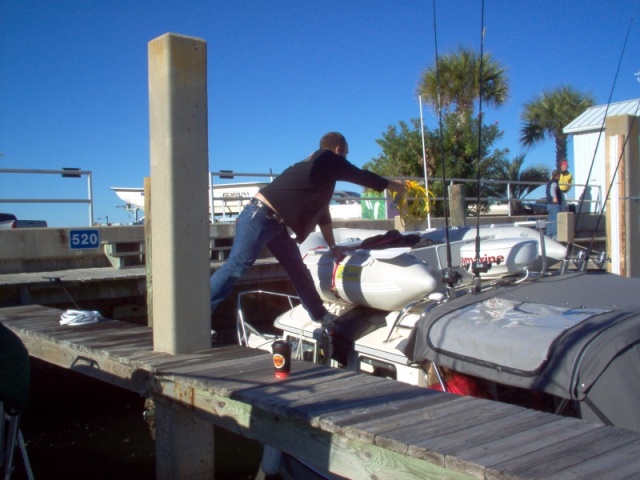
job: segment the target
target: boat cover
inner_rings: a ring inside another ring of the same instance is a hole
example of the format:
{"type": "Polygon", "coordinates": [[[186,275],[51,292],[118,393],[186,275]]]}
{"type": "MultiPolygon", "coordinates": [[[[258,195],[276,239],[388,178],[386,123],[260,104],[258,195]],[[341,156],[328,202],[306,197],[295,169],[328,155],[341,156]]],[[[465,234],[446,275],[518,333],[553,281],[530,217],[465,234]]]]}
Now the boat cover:
{"type": "Polygon", "coordinates": [[[605,273],[581,273],[561,276],[554,275],[528,282],[500,287],[478,294],[463,295],[432,310],[417,324],[410,336],[399,348],[412,362],[432,361],[441,366],[502,384],[543,392],[580,402],[581,418],[640,431],[640,346],[640,278],[627,278],[605,273]]]}

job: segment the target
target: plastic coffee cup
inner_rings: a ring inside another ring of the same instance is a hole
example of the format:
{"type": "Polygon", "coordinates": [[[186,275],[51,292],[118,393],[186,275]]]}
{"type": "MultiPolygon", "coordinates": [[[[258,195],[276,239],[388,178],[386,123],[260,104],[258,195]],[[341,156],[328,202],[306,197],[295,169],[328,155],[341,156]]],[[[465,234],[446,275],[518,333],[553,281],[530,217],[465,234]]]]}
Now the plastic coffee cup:
{"type": "Polygon", "coordinates": [[[278,378],[284,378],[289,377],[291,365],[291,343],[283,340],[279,340],[272,343],[273,357],[273,361],[275,372],[275,376],[278,378]]]}

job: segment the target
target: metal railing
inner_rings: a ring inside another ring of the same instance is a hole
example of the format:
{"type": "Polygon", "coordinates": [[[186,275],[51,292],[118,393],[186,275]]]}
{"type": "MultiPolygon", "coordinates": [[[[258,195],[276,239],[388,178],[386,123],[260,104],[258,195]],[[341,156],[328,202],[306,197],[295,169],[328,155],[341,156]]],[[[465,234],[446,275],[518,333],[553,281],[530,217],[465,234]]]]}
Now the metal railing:
{"type": "Polygon", "coordinates": [[[37,203],[60,204],[87,204],[89,209],[89,225],[93,225],[93,219],[94,215],[93,210],[92,172],[75,168],[63,168],[58,170],[24,169],[0,169],[0,173],[15,174],[55,175],[59,175],[63,177],[74,178],[78,178],[83,176],[87,176],[87,183],[88,193],[87,198],[0,198],[0,203],[9,203],[13,204],[22,203],[37,203]]]}
{"type": "MultiPolygon", "coordinates": [[[[58,175],[65,177],[87,177],[87,198],[0,198],[0,203],[40,203],[63,204],[88,204],[89,226],[94,224],[92,172],[73,168],[63,168],[58,170],[26,169],[0,169],[0,173],[15,174],[58,175]]],[[[512,216],[512,207],[515,203],[526,199],[519,198],[512,195],[513,185],[544,186],[547,182],[531,182],[504,180],[450,178],[444,178],[445,182],[450,185],[462,183],[501,184],[506,184],[506,197],[480,197],[480,202],[506,202],[508,206],[507,212],[508,216],[512,216]]],[[[264,178],[270,181],[280,174],[268,173],[244,173],[223,170],[215,172],[209,172],[209,190],[211,205],[211,219],[215,218],[214,200],[242,202],[250,200],[250,198],[236,197],[232,200],[226,197],[214,197],[215,187],[224,186],[224,183],[214,184],[214,178],[224,179],[245,178],[264,178]]],[[[585,199],[567,198],[568,202],[580,205],[584,203],[595,203],[595,211],[600,211],[602,199],[601,187],[597,185],[573,184],[571,188],[582,187],[595,188],[597,193],[594,199],[585,199]]],[[[361,202],[375,200],[388,200],[387,194],[378,197],[372,196],[359,198],[361,202]]],[[[398,177],[398,179],[413,180],[424,183],[424,177],[398,177]]],[[[473,203],[477,202],[477,197],[465,197],[466,203],[473,203]]],[[[444,197],[436,197],[435,201],[444,201],[444,197]]],[[[433,179],[432,183],[444,181],[441,179],[433,179]]]]}
{"type": "MultiPolygon", "coordinates": [[[[535,182],[506,180],[453,178],[444,178],[445,183],[451,186],[457,184],[473,183],[501,185],[506,185],[506,196],[502,197],[490,196],[480,196],[480,202],[496,203],[501,202],[507,204],[507,216],[514,215],[513,209],[517,202],[536,202],[537,200],[513,196],[514,185],[544,187],[548,182],[535,182]]],[[[232,179],[237,177],[268,178],[270,182],[279,174],[269,173],[240,173],[223,170],[216,172],[209,172],[210,201],[213,206],[214,200],[225,200],[225,197],[214,197],[214,176],[223,179],[232,179]]],[[[600,211],[602,199],[601,186],[597,185],[575,184],[571,188],[584,187],[596,190],[596,194],[589,198],[567,198],[568,203],[576,205],[580,208],[584,204],[589,204],[591,209],[592,203],[595,211],[600,211]]],[[[388,200],[387,194],[383,196],[369,196],[360,198],[360,202],[375,200],[388,200]]],[[[424,177],[396,177],[397,179],[418,181],[424,184],[424,177]]],[[[477,203],[477,197],[468,197],[464,198],[467,204],[473,204],[477,203]]],[[[442,183],[442,178],[434,178],[430,183],[442,183]]],[[[438,202],[444,201],[444,197],[440,196],[434,198],[438,202]]],[[[237,197],[235,201],[248,200],[251,198],[237,197]]]]}
{"type": "MultiPolygon", "coordinates": [[[[506,184],[506,197],[481,197],[479,200],[489,202],[505,202],[508,206],[508,216],[512,216],[512,206],[517,202],[530,202],[535,200],[513,196],[512,191],[512,186],[516,185],[533,186],[539,187],[546,186],[547,182],[534,182],[507,180],[479,179],[480,184],[506,184]]],[[[593,185],[571,183],[571,188],[576,189],[576,187],[583,187],[596,190],[595,199],[589,198],[567,198],[567,203],[577,205],[577,208],[582,208],[582,204],[594,204],[594,209],[597,213],[601,208],[602,197],[600,185],[593,185]]],[[[466,183],[477,183],[478,179],[450,178],[445,181],[450,185],[466,183]]],[[[465,197],[465,202],[476,202],[478,197],[465,197]]],[[[445,200],[441,197],[437,197],[436,200],[445,200]]]]}

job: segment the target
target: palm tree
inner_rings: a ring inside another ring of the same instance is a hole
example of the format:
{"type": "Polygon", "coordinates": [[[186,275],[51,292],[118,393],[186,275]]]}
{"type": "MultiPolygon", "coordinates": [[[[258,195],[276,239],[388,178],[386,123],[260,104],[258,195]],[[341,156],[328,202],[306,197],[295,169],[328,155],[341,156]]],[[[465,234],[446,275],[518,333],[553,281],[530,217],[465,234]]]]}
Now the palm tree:
{"type": "Polygon", "coordinates": [[[560,162],[566,159],[567,155],[568,143],[567,135],[562,132],[563,128],[588,108],[596,104],[592,94],[580,92],[568,84],[552,90],[545,91],[529,102],[525,103],[521,117],[524,123],[521,129],[520,143],[526,148],[530,148],[534,145],[540,143],[548,137],[555,139],[556,168],[560,169],[560,162]]]}
{"type": "MultiPolygon", "coordinates": [[[[549,168],[543,165],[530,166],[523,170],[521,169],[525,159],[525,155],[519,155],[510,162],[505,163],[504,180],[516,182],[548,182],[550,175],[549,168]]],[[[531,185],[516,183],[510,186],[510,193],[513,198],[522,199],[539,187],[539,185],[531,185]]]]}
{"type": "MultiPolygon", "coordinates": [[[[418,93],[422,95],[424,101],[438,113],[441,106],[447,113],[453,109],[460,114],[464,112],[473,113],[473,102],[480,97],[480,56],[470,49],[459,46],[457,51],[439,58],[437,64],[426,69],[418,86],[418,93]]],[[[499,107],[507,101],[509,92],[509,83],[506,73],[506,69],[488,53],[483,53],[482,58],[482,85],[483,101],[489,106],[499,107]]]]}
{"type": "Polygon", "coordinates": [[[509,195],[507,195],[507,184],[496,184],[494,187],[494,195],[500,197],[504,198],[508,196],[511,200],[510,210],[512,214],[522,214],[524,209],[522,201],[529,194],[540,187],[539,183],[546,183],[551,175],[548,167],[543,165],[536,165],[521,169],[525,159],[525,155],[518,155],[512,160],[502,159],[497,162],[494,167],[494,174],[491,178],[512,182],[509,185],[509,195]],[[531,182],[538,182],[532,185],[531,182]]]}

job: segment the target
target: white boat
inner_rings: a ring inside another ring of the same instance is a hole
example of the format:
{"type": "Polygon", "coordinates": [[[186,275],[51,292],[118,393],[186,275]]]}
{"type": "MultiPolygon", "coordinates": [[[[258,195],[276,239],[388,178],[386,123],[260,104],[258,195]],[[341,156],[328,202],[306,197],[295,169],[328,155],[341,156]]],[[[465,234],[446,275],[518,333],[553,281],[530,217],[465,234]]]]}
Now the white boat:
{"type": "MultiPolygon", "coordinates": [[[[408,320],[403,315],[412,306],[433,299],[443,299],[448,287],[447,278],[442,275],[447,266],[447,252],[443,229],[431,229],[421,232],[400,233],[396,231],[340,228],[333,230],[336,244],[346,249],[344,258],[334,259],[319,231],[312,233],[300,246],[304,261],[311,273],[316,289],[330,311],[341,318],[355,307],[366,309],[368,317],[377,318],[383,311],[385,320],[380,320],[378,327],[388,324],[387,314],[397,318],[401,328],[406,328],[408,320]]],[[[527,277],[533,269],[539,266],[543,268],[562,260],[565,250],[563,245],[530,228],[505,225],[482,226],[479,231],[482,259],[491,267],[484,273],[485,283],[503,278],[527,277]]],[[[468,288],[474,281],[470,266],[475,258],[470,249],[474,245],[478,231],[470,228],[452,228],[449,232],[452,270],[458,279],[454,288],[461,289],[468,288]]],[[[319,334],[320,325],[314,322],[302,307],[298,306],[285,313],[275,321],[275,327],[287,336],[303,333],[312,339],[319,334]]],[[[238,339],[240,344],[269,350],[270,342],[246,322],[239,310],[238,321],[238,339]]]]}
{"type": "Polygon", "coordinates": [[[303,260],[310,271],[317,290],[323,300],[327,302],[339,302],[385,310],[394,310],[417,298],[427,295],[435,290],[440,282],[440,274],[431,270],[430,266],[414,256],[407,254],[406,249],[368,250],[359,249],[348,253],[339,263],[327,248],[308,251],[303,260]]]}
{"type": "MultiPolygon", "coordinates": [[[[242,209],[260,189],[268,184],[268,182],[247,182],[213,185],[213,194],[209,193],[209,202],[210,214],[213,199],[214,217],[219,219],[227,217],[234,218],[240,213],[242,209]]],[[[329,207],[332,218],[339,219],[357,219],[362,218],[362,209],[359,196],[353,192],[336,191],[329,207]]],[[[125,204],[126,209],[144,211],[144,189],[140,187],[110,187],[125,204]]]]}
{"type": "MultiPolygon", "coordinates": [[[[242,183],[234,183],[215,185],[209,195],[209,207],[211,212],[212,201],[213,203],[213,216],[218,217],[230,217],[238,215],[242,209],[261,188],[269,183],[267,182],[246,182],[242,183]]],[[[130,208],[144,210],[144,189],[140,187],[110,187],[123,202],[130,208]]]]}
{"type": "MultiPolygon", "coordinates": [[[[387,231],[349,228],[334,228],[336,244],[354,248],[353,252],[342,263],[347,266],[361,263],[369,266],[378,265],[379,277],[391,282],[415,281],[417,277],[404,268],[409,257],[419,260],[429,270],[427,275],[437,280],[428,293],[443,287],[442,272],[446,270],[448,263],[447,254],[451,253],[451,264],[464,283],[471,283],[471,267],[475,260],[475,241],[478,236],[480,240],[480,259],[488,263],[490,268],[484,275],[484,279],[494,279],[527,271],[541,271],[563,260],[567,249],[563,244],[543,235],[537,230],[519,225],[483,225],[478,229],[470,227],[453,227],[449,229],[449,251],[447,247],[445,230],[441,228],[433,228],[418,232],[407,232],[402,238],[418,237],[414,245],[376,250],[375,248],[399,244],[394,238],[383,239],[378,247],[355,249],[359,245],[375,242],[375,238],[387,235],[387,231]]],[[[320,232],[313,232],[299,247],[316,283],[319,294],[326,300],[334,302],[335,298],[327,297],[327,282],[336,280],[327,280],[327,269],[332,269],[333,260],[330,254],[326,252],[326,259],[316,259],[319,251],[327,246],[320,232]]],[[[407,294],[415,298],[419,292],[404,288],[403,299],[407,294]]],[[[347,267],[335,267],[338,273],[347,267]]]]}
{"type": "MultiPolygon", "coordinates": [[[[640,431],[640,406],[635,399],[640,395],[637,360],[640,355],[640,302],[637,298],[640,281],[602,272],[558,274],[531,270],[536,264],[545,267],[564,259],[565,246],[530,229],[530,236],[519,227],[495,226],[480,229],[480,250],[493,264],[476,291],[465,258],[475,258],[475,244],[466,228],[450,232],[454,270],[463,273],[452,292],[441,278],[441,243],[409,249],[392,247],[391,251],[363,249],[347,256],[341,262],[355,262],[356,272],[347,286],[326,278],[328,253],[316,235],[300,247],[309,251],[307,263],[328,309],[337,317],[328,330],[312,320],[301,305],[294,306],[274,319],[278,336],[260,334],[238,313],[238,343],[270,351],[270,343],[278,337],[291,341],[296,358],[334,366],[464,395],[478,395],[531,408],[640,431]],[[398,282],[399,298],[406,294],[402,287],[415,281],[420,286],[430,277],[427,288],[416,287],[416,291],[398,301],[392,298],[385,285],[398,282]],[[436,261],[427,268],[403,274],[402,261],[412,266],[427,259],[436,261]],[[377,297],[374,285],[367,285],[370,273],[384,286],[377,297]],[[358,290],[358,275],[364,288],[358,290]]],[[[344,245],[354,245],[381,233],[339,228],[334,235],[344,245]]],[[[418,232],[421,241],[442,238],[443,231],[418,232]]]]}

